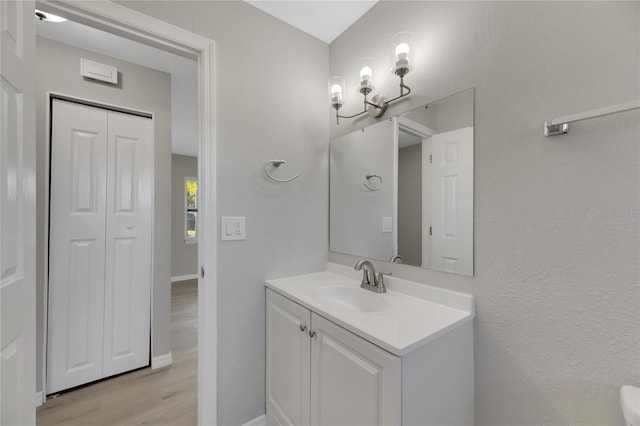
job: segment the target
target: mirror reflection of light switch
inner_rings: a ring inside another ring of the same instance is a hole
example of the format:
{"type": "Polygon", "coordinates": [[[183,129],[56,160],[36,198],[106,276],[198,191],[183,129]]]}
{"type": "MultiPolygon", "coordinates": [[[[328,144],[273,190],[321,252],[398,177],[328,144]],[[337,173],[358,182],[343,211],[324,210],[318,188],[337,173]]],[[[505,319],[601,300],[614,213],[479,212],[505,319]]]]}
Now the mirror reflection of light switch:
{"type": "Polygon", "coordinates": [[[393,232],[393,218],[391,217],[383,217],[382,230],[383,233],[389,233],[393,232]]]}

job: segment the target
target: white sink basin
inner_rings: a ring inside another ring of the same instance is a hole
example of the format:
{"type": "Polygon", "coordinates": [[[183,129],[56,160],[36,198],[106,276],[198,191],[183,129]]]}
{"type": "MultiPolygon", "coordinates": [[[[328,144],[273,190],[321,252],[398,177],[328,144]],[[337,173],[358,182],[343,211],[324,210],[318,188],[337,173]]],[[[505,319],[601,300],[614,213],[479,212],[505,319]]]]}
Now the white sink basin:
{"type": "Polygon", "coordinates": [[[473,319],[474,315],[474,301],[473,296],[426,285],[411,282],[391,276],[385,277],[387,293],[379,294],[360,288],[362,273],[347,266],[328,264],[334,271],[319,272],[266,281],[267,287],[363,338],[398,356],[404,355],[473,319]]]}
{"type": "Polygon", "coordinates": [[[336,286],[318,287],[312,291],[312,297],[318,302],[328,307],[342,310],[345,309],[360,312],[381,312],[390,309],[390,305],[385,299],[385,294],[374,293],[358,287],[359,288],[336,286]]]}

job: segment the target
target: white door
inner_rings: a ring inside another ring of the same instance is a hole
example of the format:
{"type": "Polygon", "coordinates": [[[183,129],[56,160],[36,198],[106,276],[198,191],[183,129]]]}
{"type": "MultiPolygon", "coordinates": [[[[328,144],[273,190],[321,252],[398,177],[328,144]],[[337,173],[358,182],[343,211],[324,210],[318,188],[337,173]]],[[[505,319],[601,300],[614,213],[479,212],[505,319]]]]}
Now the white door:
{"type": "Polygon", "coordinates": [[[49,291],[49,326],[48,330],[47,391],[52,393],[146,365],[149,360],[150,308],[152,173],[151,164],[153,156],[151,120],[60,100],[53,100],[52,120],[49,291]]]}
{"type": "Polygon", "coordinates": [[[312,337],[311,352],[311,424],[320,426],[397,425],[401,424],[401,359],[362,339],[316,314],[312,314],[312,332],[316,334],[312,337]]]}
{"type": "Polygon", "coordinates": [[[431,267],[435,269],[469,275],[473,275],[473,127],[469,127],[439,134],[432,136],[432,180],[433,184],[432,213],[432,258],[431,267]]]}
{"type": "Polygon", "coordinates": [[[266,365],[266,384],[267,422],[268,426],[277,425],[305,426],[309,424],[310,406],[310,342],[309,332],[311,320],[311,315],[310,311],[298,304],[270,290],[267,290],[266,365]]]}
{"type": "Polygon", "coordinates": [[[105,377],[148,365],[150,354],[150,298],[151,270],[151,237],[153,174],[152,166],[153,158],[153,127],[150,119],[123,113],[108,112],[108,123],[106,250],[104,308],[104,355],[103,376],[105,377]]]}
{"type": "Polygon", "coordinates": [[[26,425],[35,424],[35,264],[35,124],[34,66],[35,58],[34,3],[30,1],[16,1],[2,0],[0,4],[0,220],[0,425],[26,425]]]}
{"type": "Polygon", "coordinates": [[[52,115],[52,131],[50,201],[49,310],[47,384],[49,394],[99,379],[102,375],[102,363],[104,300],[107,130],[107,117],[105,111],[91,107],[54,99],[52,115]]]}

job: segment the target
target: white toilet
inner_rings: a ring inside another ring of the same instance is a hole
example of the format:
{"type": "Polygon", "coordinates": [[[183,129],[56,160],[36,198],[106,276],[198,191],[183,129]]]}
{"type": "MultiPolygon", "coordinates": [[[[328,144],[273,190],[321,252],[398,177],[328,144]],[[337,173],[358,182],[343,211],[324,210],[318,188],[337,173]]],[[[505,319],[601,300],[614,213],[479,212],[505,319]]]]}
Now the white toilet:
{"type": "Polygon", "coordinates": [[[627,426],[640,426],[640,388],[634,386],[626,385],[621,387],[620,396],[621,407],[627,426]]]}

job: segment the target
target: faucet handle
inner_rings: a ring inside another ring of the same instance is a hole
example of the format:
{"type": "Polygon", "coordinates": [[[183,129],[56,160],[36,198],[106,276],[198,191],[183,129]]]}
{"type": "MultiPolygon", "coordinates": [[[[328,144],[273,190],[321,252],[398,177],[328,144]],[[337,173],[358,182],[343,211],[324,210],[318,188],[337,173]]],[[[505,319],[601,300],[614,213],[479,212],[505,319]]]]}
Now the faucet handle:
{"type": "Polygon", "coordinates": [[[376,281],[376,285],[379,289],[378,291],[382,293],[386,292],[386,288],[384,282],[384,276],[387,275],[392,275],[392,273],[388,272],[378,272],[376,281]]]}
{"type": "Polygon", "coordinates": [[[379,280],[383,280],[383,276],[388,275],[388,276],[392,276],[392,273],[390,272],[378,272],[377,275],[379,280]]]}

